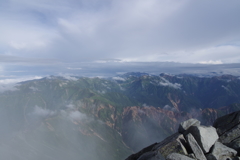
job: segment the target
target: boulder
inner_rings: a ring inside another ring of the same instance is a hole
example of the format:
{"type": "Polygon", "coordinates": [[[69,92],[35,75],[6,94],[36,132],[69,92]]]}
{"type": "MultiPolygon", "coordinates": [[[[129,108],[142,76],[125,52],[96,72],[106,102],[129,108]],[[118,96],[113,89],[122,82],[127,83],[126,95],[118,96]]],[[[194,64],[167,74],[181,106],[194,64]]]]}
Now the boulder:
{"type": "Polygon", "coordinates": [[[213,147],[211,151],[212,152],[208,154],[207,157],[208,160],[227,160],[227,157],[229,160],[235,157],[237,153],[238,152],[233,149],[226,146],[219,142],[216,142],[213,147]]]}
{"type": "Polygon", "coordinates": [[[191,119],[185,121],[181,123],[180,124],[178,130],[178,132],[183,134],[189,127],[194,126],[199,126],[201,122],[196,119],[191,118],[191,119]]]}
{"type": "Polygon", "coordinates": [[[236,112],[234,112],[230,114],[223,116],[219,118],[214,121],[213,126],[214,127],[217,129],[217,134],[218,132],[219,136],[223,135],[224,133],[230,130],[236,126],[240,123],[240,111],[236,112]]]}
{"type": "Polygon", "coordinates": [[[188,153],[188,157],[195,159],[197,158],[195,157],[194,153],[190,153],[189,155],[188,153]]]}
{"type": "Polygon", "coordinates": [[[204,126],[192,126],[185,132],[185,136],[190,133],[191,133],[203,151],[205,153],[209,152],[210,149],[216,141],[219,138],[215,128],[211,126],[208,127],[204,126]]]}
{"type": "Polygon", "coordinates": [[[217,159],[215,158],[217,157],[207,156],[207,160],[236,160],[231,158],[232,157],[226,156],[222,156],[221,158],[217,159]]]}
{"type": "Polygon", "coordinates": [[[240,160],[236,155],[240,156],[240,111],[218,118],[214,123],[214,127],[210,126],[202,126],[199,121],[195,119],[191,119],[181,123],[178,129],[180,133],[176,133],[168,137],[164,140],[158,143],[153,144],[134,154],[128,157],[126,160],[164,160],[164,158],[168,160],[191,160],[195,159],[202,160],[240,160]]]}
{"type": "Polygon", "coordinates": [[[165,157],[171,153],[175,152],[178,153],[187,155],[188,153],[187,154],[187,149],[185,148],[186,144],[187,144],[185,139],[183,135],[178,133],[176,133],[171,136],[167,138],[158,144],[152,149],[155,150],[162,154],[165,157]]]}
{"type": "Polygon", "coordinates": [[[213,125],[217,130],[217,132],[219,136],[219,141],[226,145],[230,143],[239,138],[240,138],[240,111],[236,112],[234,112],[230,114],[226,115],[215,120],[214,124],[213,125]]]}
{"type": "Polygon", "coordinates": [[[234,149],[238,152],[237,155],[240,156],[240,138],[238,138],[232,141],[232,142],[227,144],[227,146],[234,149]]]}
{"type": "Polygon", "coordinates": [[[172,153],[168,155],[166,159],[167,160],[195,160],[187,156],[180,154],[176,153],[172,153]]]}
{"type": "Polygon", "coordinates": [[[186,139],[192,150],[196,158],[202,160],[207,160],[203,152],[197,142],[194,138],[190,132],[187,136],[186,134],[186,139]]]}
{"type": "Polygon", "coordinates": [[[225,132],[221,135],[219,137],[219,141],[223,143],[223,144],[227,144],[232,142],[234,140],[240,138],[240,124],[237,125],[225,132]]]}

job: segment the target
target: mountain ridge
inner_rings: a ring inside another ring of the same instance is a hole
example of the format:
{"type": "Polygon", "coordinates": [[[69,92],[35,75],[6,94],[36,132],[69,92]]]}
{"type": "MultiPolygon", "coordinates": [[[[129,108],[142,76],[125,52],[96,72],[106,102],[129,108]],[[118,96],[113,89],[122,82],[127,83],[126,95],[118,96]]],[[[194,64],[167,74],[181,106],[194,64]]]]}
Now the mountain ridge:
{"type": "Polygon", "coordinates": [[[10,149],[16,151],[17,159],[31,159],[41,153],[45,153],[53,159],[56,158],[51,152],[42,148],[45,144],[49,148],[55,148],[58,152],[60,160],[64,150],[71,152],[68,148],[82,148],[78,154],[74,153],[72,158],[78,157],[81,152],[83,154],[91,151],[91,145],[84,148],[83,144],[87,143],[97,146],[101,143],[104,147],[96,147],[96,155],[90,156],[84,155],[89,158],[97,160],[100,154],[100,159],[122,159],[152,142],[158,141],[175,132],[179,123],[189,118],[195,118],[203,120],[203,124],[210,124],[218,117],[223,115],[240,109],[239,101],[240,91],[238,86],[240,86],[240,81],[238,77],[229,75],[209,78],[202,78],[186,75],[172,75],[162,74],[158,76],[144,73],[130,73],[110,79],[99,78],[77,77],[50,77],[19,83],[14,90],[7,91],[0,93],[0,106],[1,122],[2,129],[0,130],[2,137],[6,136],[9,141],[0,142],[0,152],[4,154],[6,144],[10,149]],[[14,146],[17,142],[21,142],[24,150],[19,153],[14,146]],[[34,139],[34,135],[40,139],[45,134],[52,138],[44,139],[43,144],[34,139]],[[32,155],[28,157],[24,154],[29,148],[32,155]],[[66,137],[67,134],[72,135],[73,139],[66,137]],[[106,148],[111,148],[111,154],[106,148]],[[31,144],[34,149],[30,149],[31,144]],[[59,124],[67,124],[62,126],[59,124]],[[93,137],[94,141],[90,139],[93,137]],[[39,144],[39,146],[32,145],[39,144]]]}

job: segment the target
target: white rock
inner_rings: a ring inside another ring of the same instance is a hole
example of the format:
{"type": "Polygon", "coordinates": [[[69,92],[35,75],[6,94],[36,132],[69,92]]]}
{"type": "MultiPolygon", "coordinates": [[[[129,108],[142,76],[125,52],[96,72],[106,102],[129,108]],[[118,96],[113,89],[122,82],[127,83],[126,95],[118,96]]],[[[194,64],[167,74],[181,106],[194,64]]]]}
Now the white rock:
{"type": "Polygon", "coordinates": [[[232,157],[236,156],[237,153],[238,152],[233,149],[226,146],[219,142],[216,142],[214,146],[213,147],[212,152],[208,155],[207,156],[208,160],[218,160],[225,159],[227,157],[232,157]]]}
{"type": "Polygon", "coordinates": [[[180,123],[178,130],[179,133],[184,133],[189,127],[194,126],[199,126],[201,122],[196,119],[190,118],[192,119],[189,119],[185,121],[180,123]]]}
{"type": "Polygon", "coordinates": [[[190,132],[186,137],[187,140],[196,158],[202,160],[207,160],[203,152],[198,144],[190,132]]]}
{"type": "Polygon", "coordinates": [[[208,153],[210,149],[214,144],[218,138],[219,138],[215,128],[211,126],[207,127],[205,126],[192,126],[186,131],[185,135],[188,135],[186,134],[191,133],[197,142],[199,146],[200,146],[204,153],[208,153]]]}

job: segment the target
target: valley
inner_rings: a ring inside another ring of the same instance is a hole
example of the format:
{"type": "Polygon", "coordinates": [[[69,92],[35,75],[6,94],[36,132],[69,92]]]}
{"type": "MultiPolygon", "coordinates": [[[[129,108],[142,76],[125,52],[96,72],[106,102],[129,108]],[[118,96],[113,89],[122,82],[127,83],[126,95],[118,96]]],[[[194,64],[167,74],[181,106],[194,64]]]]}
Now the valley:
{"type": "Polygon", "coordinates": [[[70,77],[65,77],[51,76],[41,79],[22,82],[15,85],[12,89],[0,93],[0,141],[0,153],[5,159],[20,160],[38,160],[42,159],[51,160],[57,159],[62,160],[68,159],[115,160],[120,160],[150,144],[161,141],[166,137],[176,132],[179,123],[190,118],[196,118],[206,125],[212,124],[216,118],[240,109],[240,81],[239,77],[230,75],[225,75],[209,77],[201,77],[183,74],[177,75],[162,74],[158,75],[152,75],[145,73],[130,72],[110,78],[70,77]]]}

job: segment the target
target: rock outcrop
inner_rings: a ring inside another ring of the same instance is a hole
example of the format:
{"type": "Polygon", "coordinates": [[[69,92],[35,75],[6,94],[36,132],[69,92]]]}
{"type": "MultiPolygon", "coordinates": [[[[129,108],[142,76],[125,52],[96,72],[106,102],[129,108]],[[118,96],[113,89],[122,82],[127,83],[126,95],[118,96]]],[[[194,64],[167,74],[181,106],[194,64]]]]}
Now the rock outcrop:
{"type": "Polygon", "coordinates": [[[198,125],[200,126],[192,126],[182,134],[186,135],[185,136],[185,138],[187,134],[191,133],[196,140],[199,145],[203,151],[204,153],[208,153],[210,149],[216,141],[219,138],[215,128],[211,126],[207,126],[209,127],[198,125]]]}
{"type": "Polygon", "coordinates": [[[186,138],[188,143],[190,146],[193,152],[193,153],[197,159],[206,160],[206,158],[201,148],[198,144],[198,143],[192,135],[190,132],[189,134],[187,134],[186,138]]]}
{"type": "Polygon", "coordinates": [[[181,123],[179,126],[178,132],[168,137],[164,140],[158,143],[153,144],[134,154],[128,157],[126,160],[238,160],[240,155],[240,111],[223,116],[217,119],[213,124],[213,126],[206,126],[200,125],[200,121],[194,119],[190,119],[181,123]]]}

